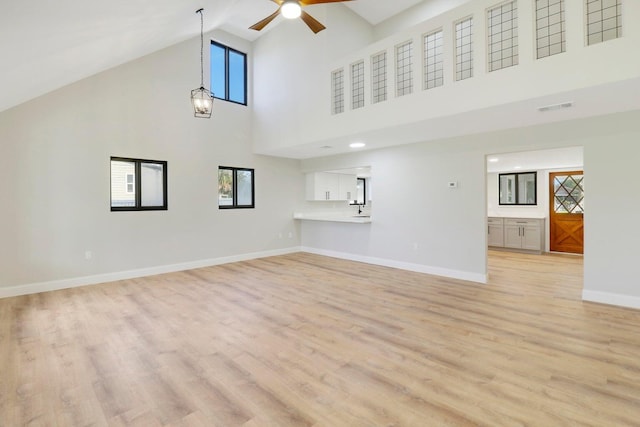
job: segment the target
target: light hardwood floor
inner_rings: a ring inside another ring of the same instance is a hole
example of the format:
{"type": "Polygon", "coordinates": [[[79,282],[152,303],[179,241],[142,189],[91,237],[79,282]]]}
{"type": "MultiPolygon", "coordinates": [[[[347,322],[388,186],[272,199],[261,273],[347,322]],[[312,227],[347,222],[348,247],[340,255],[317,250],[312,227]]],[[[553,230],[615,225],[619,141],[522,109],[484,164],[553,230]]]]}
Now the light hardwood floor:
{"type": "Polygon", "coordinates": [[[615,426],[640,425],[640,311],[581,302],[582,264],[581,257],[491,252],[488,286],[301,253],[114,283],[0,300],[0,426],[457,426],[474,425],[497,426],[615,426]]]}

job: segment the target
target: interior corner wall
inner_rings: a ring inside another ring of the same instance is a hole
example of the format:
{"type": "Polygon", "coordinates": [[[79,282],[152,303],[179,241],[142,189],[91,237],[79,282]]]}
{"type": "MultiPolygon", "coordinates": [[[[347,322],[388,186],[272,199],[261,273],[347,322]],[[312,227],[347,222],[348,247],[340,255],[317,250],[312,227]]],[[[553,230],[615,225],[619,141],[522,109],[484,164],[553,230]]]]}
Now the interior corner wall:
{"type": "MultiPolygon", "coordinates": [[[[256,155],[251,151],[251,108],[215,99],[212,119],[194,118],[189,93],[200,84],[198,37],[70,85],[0,113],[0,194],[2,198],[0,217],[0,290],[34,284],[68,280],[249,254],[266,253],[300,247],[299,228],[290,215],[303,197],[303,184],[298,161],[256,155]],[[110,158],[116,156],[168,161],[168,211],[110,212],[110,158]],[[219,210],[217,204],[217,169],[219,165],[255,168],[255,209],[219,210]]],[[[250,54],[250,44],[225,33],[208,35],[250,54]]]]}
{"type": "Polygon", "coordinates": [[[486,155],[504,152],[528,151],[577,146],[584,146],[585,194],[585,216],[584,299],[640,308],[640,285],[636,268],[640,230],[626,220],[630,214],[640,211],[640,198],[634,196],[632,189],[637,174],[636,161],[640,156],[640,110],[598,117],[501,131],[345,155],[303,160],[302,167],[305,172],[364,166],[371,166],[373,193],[372,223],[368,226],[357,224],[348,226],[303,221],[302,246],[322,251],[340,253],[353,258],[384,259],[424,266],[432,270],[474,276],[486,275],[486,220],[487,214],[486,155]],[[449,181],[458,181],[458,189],[446,188],[449,181]],[[368,227],[366,234],[361,227],[368,227]]]}

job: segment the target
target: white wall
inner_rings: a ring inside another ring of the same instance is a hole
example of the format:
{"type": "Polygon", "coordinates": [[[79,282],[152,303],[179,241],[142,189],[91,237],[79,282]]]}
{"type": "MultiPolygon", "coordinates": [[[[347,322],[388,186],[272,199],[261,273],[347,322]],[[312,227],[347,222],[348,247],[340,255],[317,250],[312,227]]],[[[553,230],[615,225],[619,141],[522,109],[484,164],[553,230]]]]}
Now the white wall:
{"type": "MultiPolygon", "coordinates": [[[[535,59],[534,23],[535,19],[532,1],[518,1],[519,65],[494,72],[487,72],[486,9],[498,3],[493,0],[477,0],[462,3],[457,7],[411,27],[402,27],[411,23],[407,15],[391,27],[395,32],[358,50],[353,49],[346,55],[332,62],[309,62],[308,67],[295,61],[296,74],[313,76],[320,90],[309,93],[304,85],[295,80],[290,81],[296,89],[285,102],[300,112],[282,110],[280,117],[295,118],[291,127],[268,127],[265,122],[254,138],[256,151],[276,155],[288,153],[284,148],[346,145],[354,140],[363,140],[371,146],[402,144],[543,123],[551,121],[583,117],[639,108],[638,98],[615,85],[631,81],[636,89],[640,83],[640,55],[629,55],[640,42],[640,27],[628,24],[640,20],[640,2],[626,2],[624,10],[624,37],[591,46],[584,46],[583,2],[566,2],[566,52],[539,60],[535,59]],[[422,91],[422,38],[424,34],[439,29],[443,29],[445,82],[442,87],[422,91]],[[468,16],[474,16],[474,78],[454,82],[454,22],[468,16]],[[412,39],[415,53],[413,64],[414,93],[395,98],[395,72],[394,68],[395,46],[412,39]],[[383,50],[387,52],[388,66],[387,78],[388,100],[375,104],[371,104],[368,78],[370,71],[370,56],[383,50]],[[361,60],[365,62],[365,107],[352,110],[349,103],[350,81],[348,72],[351,64],[361,60]],[[329,107],[331,102],[330,77],[332,70],[344,68],[346,73],[345,113],[332,115],[329,107]],[[575,101],[573,109],[544,115],[538,112],[537,107],[566,101],[575,101]],[[615,89],[621,92],[612,99],[606,99],[615,89]],[[311,98],[315,107],[307,107],[311,98]]],[[[271,49],[262,49],[268,45],[266,40],[256,45],[256,57],[263,53],[270,58],[271,49]]],[[[272,91],[267,98],[278,98],[280,91],[272,91]]],[[[300,42],[318,49],[306,39],[299,37],[300,42]]],[[[259,114],[260,121],[266,120],[273,116],[259,114]]],[[[268,81],[274,84],[275,74],[268,81]]],[[[348,29],[357,36],[359,31],[348,29]]]]}
{"type": "MultiPolygon", "coordinates": [[[[253,155],[251,144],[251,113],[249,108],[216,99],[212,119],[194,119],[189,97],[190,90],[200,85],[198,38],[174,46],[66,87],[0,114],[0,192],[2,203],[0,214],[0,290],[37,283],[72,279],[261,252],[277,251],[299,246],[299,226],[290,218],[294,207],[303,197],[302,175],[297,161],[253,155]],[[110,212],[110,155],[168,161],[168,211],[142,212],[110,212]],[[219,210],[217,206],[217,169],[219,165],[255,168],[256,190],[256,209],[219,210]],[[85,251],[92,251],[92,259],[85,260],[85,251]]],[[[215,33],[215,39],[249,53],[252,49],[248,43],[224,33],[215,33]]]]}
{"type": "Polygon", "coordinates": [[[640,229],[629,226],[627,219],[630,213],[640,210],[640,198],[629,195],[627,186],[613,183],[635,183],[635,162],[640,154],[640,111],[600,117],[483,134],[348,155],[304,160],[302,166],[304,171],[335,169],[367,164],[372,166],[372,176],[375,181],[375,205],[371,225],[304,222],[302,228],[302,243],[304,247],[353,258],[388,264],[392,262],[409,264],[409,268],[476,280],[486,274],[486,235],[487,197],[485,163],[486,155],[500,152],[523,151],[576,146],[584,146],[588,199],[585,216],[585,299],[640,307],[640,283],[635,266],[640,238],[640,229]],[[459,181],[458,190],[447,189],[447,181],[459,181]]]}
{"type": "Polygon", "coordinates": [[[285,144],[296,143],[307,137],[303,134],[309,129],[313,129],[318,118],[327,115],[330,110],[330,100],[327,96],[330,90],[330,77],[326,71],[328,64],[370,43],[374,37],[371,25],[347,8],[318,5],[314,7],[313,16],[326,26],[327,30],[314,34],[299,20],[282,23],[265,34],[254,43],[254,67],[257,71],[254,76],[254,143],[263,153],[266,146],[273,150],[285,144]]]}
{"type": "Polygon", "coordinates": [[[471,1],[472,0],[425,0],[398,14],[380,23],[374,27],[374,33],[376,40],[380,40],[431,19],[448,11],[471,1]]]}

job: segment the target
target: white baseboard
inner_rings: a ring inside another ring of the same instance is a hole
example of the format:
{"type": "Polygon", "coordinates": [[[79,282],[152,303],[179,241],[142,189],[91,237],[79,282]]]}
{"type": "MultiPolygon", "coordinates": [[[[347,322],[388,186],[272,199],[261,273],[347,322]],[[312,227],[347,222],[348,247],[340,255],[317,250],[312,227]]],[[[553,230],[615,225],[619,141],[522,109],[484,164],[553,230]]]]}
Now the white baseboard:
{"type": "Polygon", "coordinates": [[[248,260],[293,253],[300,251],[300,247],[288,248],[243,254],[217,258],[167,265],[110,273],[73,278],[29,284],[7,287],[0,287],[0,298],[10,297],[57,290],[84,286],[161,274],[187,270],[206,267],[248,260]]]}
{"type": "Polygon", "coordinates": [[[640,309],[640,297],[627,295],[604,292],[599,291],[583,290],[582,295],[582,299],[585,301],[594,302],[625,307],[637,309],[640,309]]]}
{"type": "Polygon", "coordinates": [[[485,284],[487,283],[487,275],[443,268],[386,259],[346,253],[307,247],[301,247],[301,251],[315,254],[365,263],[395,268],[422,273],[475,282],[485,284]]]}

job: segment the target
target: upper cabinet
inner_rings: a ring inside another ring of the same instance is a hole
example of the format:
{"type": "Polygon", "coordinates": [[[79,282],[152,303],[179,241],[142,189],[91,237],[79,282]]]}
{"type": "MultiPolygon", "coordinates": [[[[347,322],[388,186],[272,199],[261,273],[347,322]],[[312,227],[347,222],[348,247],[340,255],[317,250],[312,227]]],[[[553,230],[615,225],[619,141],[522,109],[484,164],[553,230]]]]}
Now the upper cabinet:
{"type": "Polygon", "coordinates": [[[310,201],[346,201],[355,199],[357,192],[357,179],[356,175],[325,172],[316,172],[306,174],[306,199],[310,201]]]}

